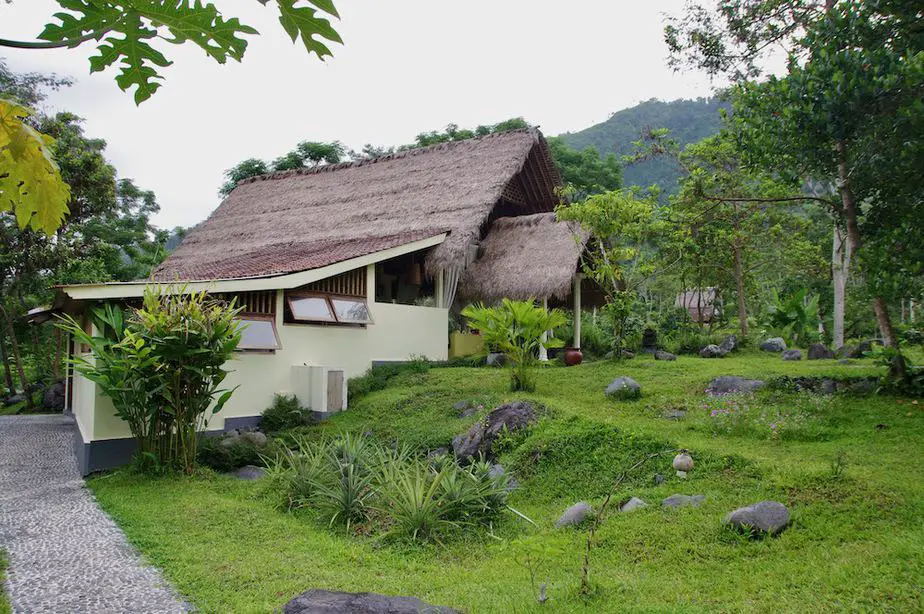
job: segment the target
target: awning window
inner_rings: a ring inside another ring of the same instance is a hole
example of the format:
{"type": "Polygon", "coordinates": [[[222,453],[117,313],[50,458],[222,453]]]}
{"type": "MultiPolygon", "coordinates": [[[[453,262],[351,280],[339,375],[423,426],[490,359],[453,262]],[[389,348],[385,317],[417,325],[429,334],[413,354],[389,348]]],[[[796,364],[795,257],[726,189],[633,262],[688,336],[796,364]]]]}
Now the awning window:
{"type": "Polygon", "coordinates": [[[254,351],[273,351],[281,347],[273,318],[251,314],[242,314],[237,318],[241,325],[241,339],[238,345],[237,350],[254,351]]]}
{"type": "Polygon", "coordinates": [[[320,323],[362,325],[372,323],[370,312],[365,298],[324,294],[315,294],[307,295],[294,294],[286,296],[289,309],[286,321],[310,323],[320,323]]]}

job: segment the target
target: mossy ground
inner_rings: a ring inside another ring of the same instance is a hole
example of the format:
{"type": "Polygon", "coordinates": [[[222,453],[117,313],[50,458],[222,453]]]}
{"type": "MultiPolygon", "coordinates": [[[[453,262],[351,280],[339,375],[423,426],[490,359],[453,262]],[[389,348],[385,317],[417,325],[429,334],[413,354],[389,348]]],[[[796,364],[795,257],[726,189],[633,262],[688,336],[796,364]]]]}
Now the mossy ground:
{"type": "Polygon", "coordinates": [[[368,432],[384,440],[404,441],[425,450],[444,445],[478,418],[458,419],[452,404],[469,399],[489,409],[507,400],[528,398],[547,408],[533,432],[503,440],[501,460],[522,482],[510,504],[537,523],[537,528],[511,515],[487,533],[471,533],[441,545],[410,545],[332,531],[309,516],[278,512],[262,486],[206,472],[196,476],[153,479],[122,471],[89,480],[100,502],[147,557],[200,609],[207,612],[269,612],[310,587],[411,595],[471,612],[772,611],[920,611],[924,605],[924,479],[924,399],[840,395],[827,399],[771,390],[746,401],[750,417],[729,429],[717,428],[702,391],[712,377],[728,374],[765,378],[777,375],[819,375],[845,378],[880,374],[880,369],[864,359],[848,366],[831,361],[782,362],[777,355],[746,353],[723,359],[680,358],[677,362],[657,362],[643,356],[620,364],[594,363],[572,368],[548,367],[540,374],[538,390],[530,395],[508,393],[506,370],[447,368],[397,375],[385,389],[362,397],[345,413],[317,427],[302,429],[312,435],[346,430],[368,432]],[[566,507],[581,499],[599,505],[615,476],[649,451],[688,448],[698,464],[685,482],[672,475],[669,453],[638,470],[616,493],[617,500],[637,495],[653,505],[631,514],[607,514],[591,558],[592,595],[577,594],[587,530],[556,530],[553,523],[566,507]],[[728,510],[764,499],[779,500],[791,508],[793,525],[776,539],[748,540],[723,529],[721,519],[728,510]],[[637,401],[612,401],[603,396],[605,385],[621,374],[640,382],[644,395],[637,401]],[[703,507],[664,511],[656,503],[672,493],[708,495],[703,507]],[[534,598],[530,569],[538,582],[548,582],[549,602],[540,607],[534,598]],[[662,418],[664,410],[682,408],[689,412],[681,421],[662,418]],[[767,424],[781,417],[791,426],[774,436],[767,424]],[[659,486],[652,479],[656,472],[668,478],[659,486]]]}

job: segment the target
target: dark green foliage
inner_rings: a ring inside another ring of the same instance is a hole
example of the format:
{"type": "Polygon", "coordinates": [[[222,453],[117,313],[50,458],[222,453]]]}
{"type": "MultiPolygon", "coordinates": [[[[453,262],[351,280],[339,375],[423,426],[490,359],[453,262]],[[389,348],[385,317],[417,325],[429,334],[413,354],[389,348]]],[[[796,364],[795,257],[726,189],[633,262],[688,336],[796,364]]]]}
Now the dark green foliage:
{"type": "Polygon", "coordinates": [[[575,196],[579,197],[617,189],[622,186],[622,171],[619,159],[612,153],[601,154],[596,147],[589,145],[579,151],[570,147],[563,137],[549,137],[548,144],[553,158],[561,174],[564,185],[571,185],[576,191],[575,196]]]}
{"type": "MultiPolygon", "coordinates": [[[[606,121],[581,131],[560,135],[567,145],[579,151],[591,146],[596,148],[602,157],[612,153],[619,157],[629,155],[635,151],[635,142],[639,141],[648,130],[665,128],[669,130],[670,137],[681,146],[698,141],[719,132],[721,128],[720,110],[728,108],[727,104],[715,98],[701,99],[692,100],[679,100],[668,102],[652,99],[631,108],[613,113],[606,121]]],[[[622,171],[622,183],[627,186],[642,186],[659,185],[664,195],[675,192],[682,172],[677,161],[664,157],[660,157],[625,166],[622,171]]]]}
{"type": "Polygon", "coordinates": [[[276,394],[271,406],[263,411],[260,426],[263,431],[273,433],[310,424],[312,420],[310,410],[301,406],[295,395],[284,395],[276,394]]]}
{"type": "Polygon", "coordinates": [[[407,362],[377,365],[370,368],[364,375],[349,379],[348,384],[348,398],[353,402],[371,392],[384,389],[389,381],[395,377],[404,373],[415,373],[419,374],[426,373],[430,367],[430,363],[425,359],[414,359],[407,362]]]}
{"type": "Polygon", "coordinates": [[[258,446],[244,438],[236,438],[229,441],[222,437],[214,436],[201,436],[197,448],[197,459],[200,464],[219,472],[228,472],[247,465],[260,466],[264,464],[262,458],[267,455],[272,453],[272,447],[258,446]]]}

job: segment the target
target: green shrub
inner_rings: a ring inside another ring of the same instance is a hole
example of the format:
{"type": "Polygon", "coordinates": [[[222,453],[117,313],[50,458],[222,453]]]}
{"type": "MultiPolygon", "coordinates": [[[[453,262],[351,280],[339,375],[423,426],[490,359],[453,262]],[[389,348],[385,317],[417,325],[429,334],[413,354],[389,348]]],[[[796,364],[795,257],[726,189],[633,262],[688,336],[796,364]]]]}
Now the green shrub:
{"type": "Polygon", "coordinates": [[[305,425],[312,423],[311,411],[301,406],[296,396],[275,394],[272,405],[263,411],[260,426],[263,431],[273,433],[305,425]]]}
{"type": "Polygon", "coordinates": [[[272,453],[274,447],[271,443],[264,446],[258,446],[244,438],[228,439],[223,437],[206,435],[200,437],[200,441],[197,447],[197,459],[200,464],[219,472],[227,472],[248,465],[263,465],[263,458],[272,453]]]}
{"type": "Polygon", "coordinates": [[[364,375],[349,379],[348,384],[348,399],[354,401],[372,392],[384,389],[390,380],[402,374],[409,373],[416,373],[420,374],[428,372],[430,364],[425,358],[413,357],[408,362],[384,364],[371,367],[364,375]]]}

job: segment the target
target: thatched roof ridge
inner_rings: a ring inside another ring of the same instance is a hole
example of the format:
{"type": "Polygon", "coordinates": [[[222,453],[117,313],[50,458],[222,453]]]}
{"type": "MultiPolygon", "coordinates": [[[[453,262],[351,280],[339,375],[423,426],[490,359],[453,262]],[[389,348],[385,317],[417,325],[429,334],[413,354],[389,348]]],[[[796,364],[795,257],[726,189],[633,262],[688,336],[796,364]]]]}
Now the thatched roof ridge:
{"type": "Polygon", "coordinates": [[[465,268],[472,244],[480,239],[496,205],[503,204],[505,215],[552,210],[558,200],[554,192],[561,181],[544,138],[537,129],[529,128],[404,151],[373,159],[274,173],[242,181],[208,219],[191,232],[176,251],[154,273],[155,279],[166,281],[279,275],[323,266],[415,240],[448,232],[448,238],[431,252],[427,265],[431,272],[450,267],[465,268]]]}
{"type": "Polygon", "coordinates": [[[532,215],[497,219],[481,244],[481,256],[471,264],[460,282],[459,294],[466,299],[492,303],[504,298],[520,300],[550,298],[564,299],[572,293],[572,284],[588,235],[575,223],[557,221],[554,213],[541,213],[532,215]]]}

